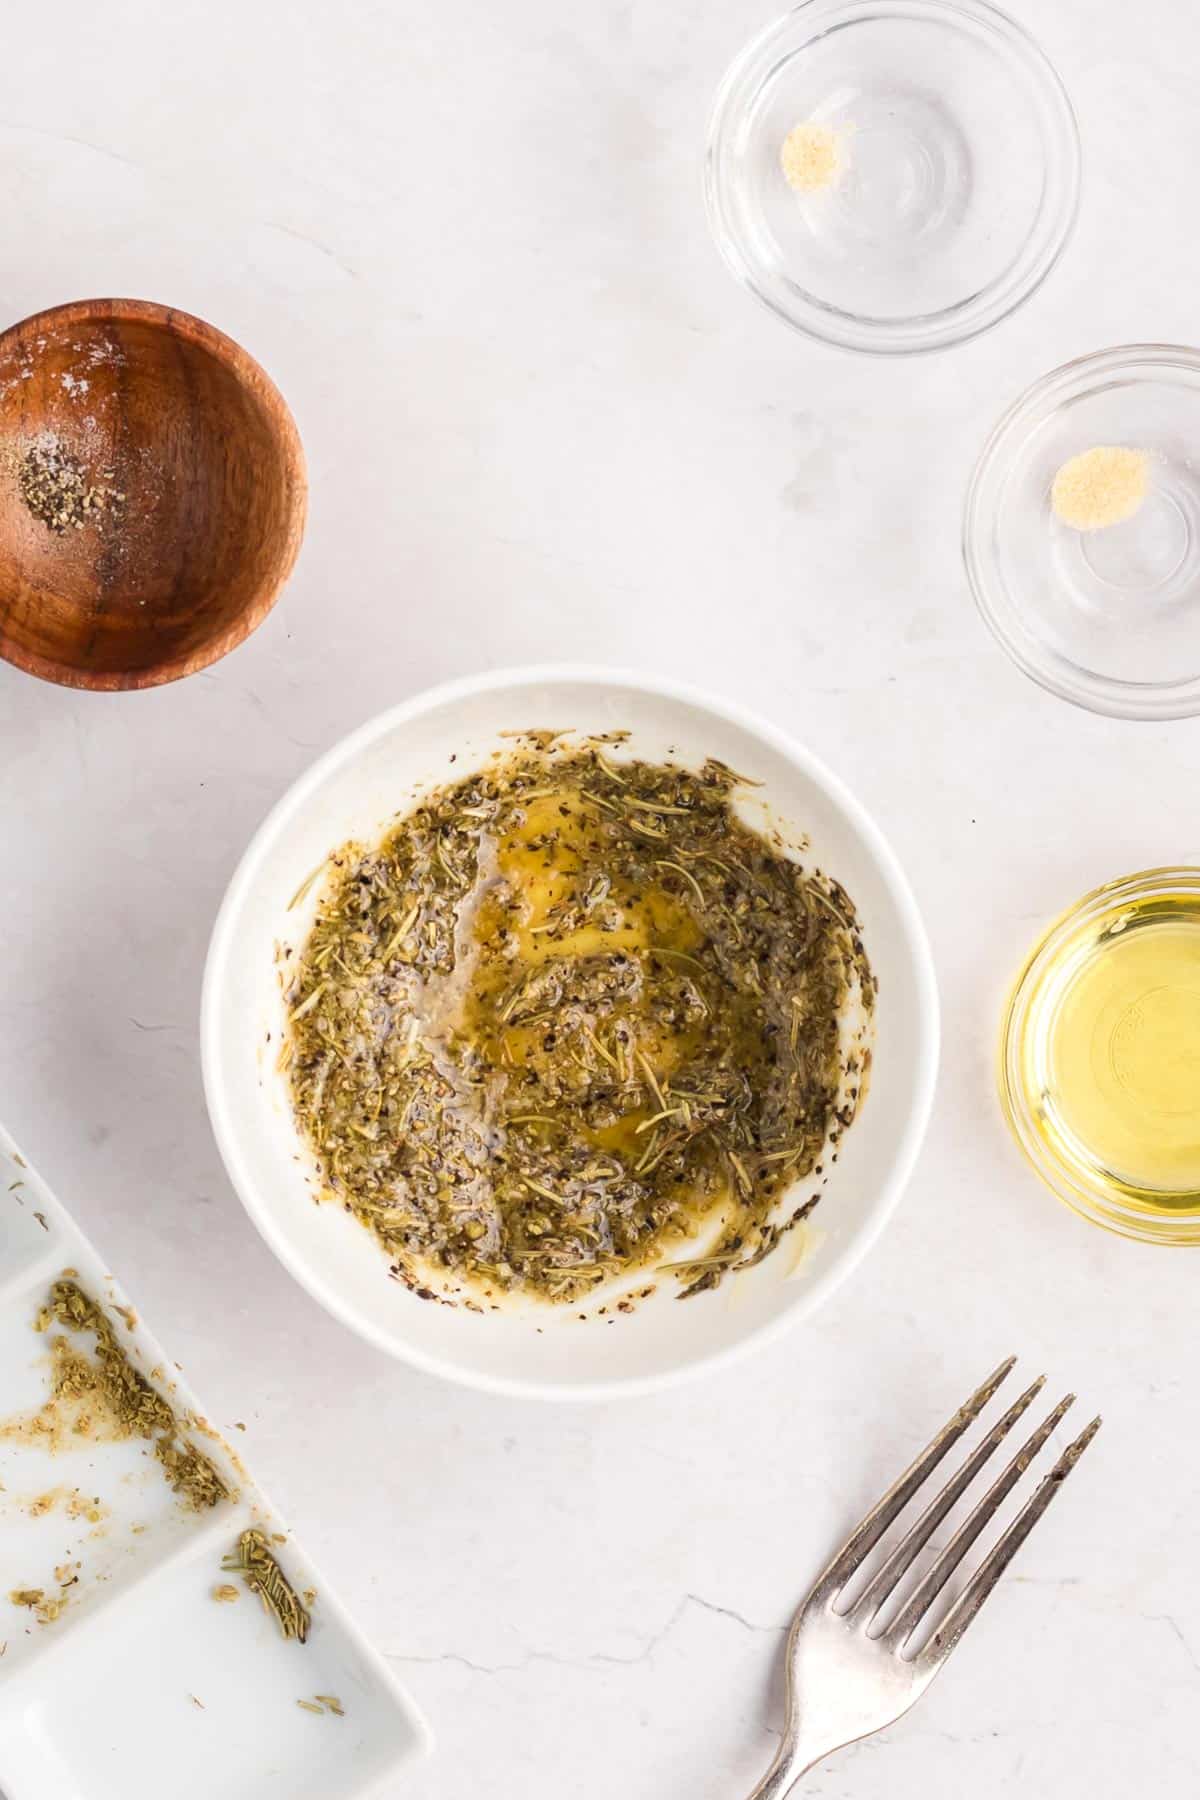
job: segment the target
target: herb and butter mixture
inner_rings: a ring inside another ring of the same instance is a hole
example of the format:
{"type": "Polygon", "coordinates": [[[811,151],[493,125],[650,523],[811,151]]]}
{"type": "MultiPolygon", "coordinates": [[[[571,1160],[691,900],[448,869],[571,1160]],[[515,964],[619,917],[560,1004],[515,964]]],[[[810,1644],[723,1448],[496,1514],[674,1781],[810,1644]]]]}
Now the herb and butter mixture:
{"type": "Polygon", "coordinates": [[[616,1274],[641,1267],[670,1268],[689,1294],[766,1255],[807,1205],[772,1223],[780,1194],[822,1167],[861,1096],[869,1053],[842,1019],[869,1012],[874,991],[849,896],[737,820],[730,801],[740,779],[716,761],[700,770],[611,760],[600,747],[555,750],[531,733],[535,745],[426,798],[373,849],[349,846],[334,856],[308,940],[284,977],[291,1024],[283,1053],[296,1118],[315,1155],[320,1186],[373,1230],[410,1286],[448,1271],[485,1292],[514,1289],[577,1302],[616,1274]]]}

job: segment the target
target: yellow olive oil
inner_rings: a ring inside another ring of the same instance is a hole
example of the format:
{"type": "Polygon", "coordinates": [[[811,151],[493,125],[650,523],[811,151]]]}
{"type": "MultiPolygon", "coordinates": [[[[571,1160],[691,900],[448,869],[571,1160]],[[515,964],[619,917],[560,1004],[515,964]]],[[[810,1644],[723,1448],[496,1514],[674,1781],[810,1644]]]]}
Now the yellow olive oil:
{"type": "Polygon", "coordinates": [[[1016,1037],[1007,1047],[1009,1072],[1023,1092],[1023,1126],[1040,1142],[1027,1146],[1040,1166],[1048,1161],[1070,1188],[1122,1213],[1200,1214],[1200,885],[1172,886],[1140,880],[1106,889],[1051,932],[1019,982],[1008,1022],[1016,1037]]]}

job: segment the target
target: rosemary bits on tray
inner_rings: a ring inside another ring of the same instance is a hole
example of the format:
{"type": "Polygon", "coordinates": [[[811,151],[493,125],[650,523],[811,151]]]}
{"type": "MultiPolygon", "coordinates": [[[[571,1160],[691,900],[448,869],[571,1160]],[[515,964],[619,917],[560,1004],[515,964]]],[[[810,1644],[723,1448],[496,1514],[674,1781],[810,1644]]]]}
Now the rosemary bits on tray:
{"type": "Polygon", "coordinates": [[[390,1793],[405,1788],[407,1768],[428,1742],[423,1722],[392,1671],[346,1615],[232,1449],[210,1423],[180,1366],[148,1332],[105,1264],[0,1124],[0,1343],[0,1787],[5,1795],[61,1793],[101,1800],[166,1793],[174,1800],[276,1795],[281,1800],[349,1800],[382,1783],[390,1793]]]}
{"type": "Polygon", "coordinates": [[[320,1194],[344,1204],[380,1239],[397,1277],[427,1296],[453,1278],[466,1306],[510,1292],[569,1303],[669,1271],[683,1297],[714,1286],[730,1271],[761,1261],[816,1201],[818,1189],[792,1197],[797,1182],[821,1177],[865,1090],[874,986],[849,896],[737,817],[732,802],[741,780],[715,760],[699,769],[612,759],[611,746],[555,749],[547,734],[527,734],[532,744],[425,798],[374,847],[346,846],[330,860],[311,932],[285,977],[290,1028],[281,1054],[297,1124],[313,1153],[320,1194]]]}
{"type": "MultiPolygon", "coordinates": [[[[57,1279],[34,1324],[40,1333],[56,1328],[75,1337],[90,1335],[95,1345],[92,1357],[75,1347],[67,1335],[51,1336],[54,1401],[85,1401],[92,1410],[78,1412],[72,1430],[79,1436],[88,1436],[95,1428],[97,1412],[113,1436],[142,1438],[150,1441],[167,1483],[185,1506],[202,1513],[231,1498],[230,1490],[213,1460],[184,1435],[184,1425],[167,1399],[135,1367],[119,1341],[109,1314],[71,1278],[57,1279]]],[[[48,1434],[52,1428],[43,1421],[42,1428],[48,1434]]]]}
{"type": "MultiPolygon", "coordinates": [[[[284,1574],[262,1531],[252,1527],[242,1532],[234,1548],[222,1561],[222,1571],[241,1574],[248,1588],[258,1595],[265,1611],[275,1619],[284,1638],[306,1642],[311,1623],[311,1615],[284,1574]]],[[[237,1590],[228,1584],[222,1584],[213,1590],[214,1598],[224,1601],[237,1598],[237,1590]]]]}

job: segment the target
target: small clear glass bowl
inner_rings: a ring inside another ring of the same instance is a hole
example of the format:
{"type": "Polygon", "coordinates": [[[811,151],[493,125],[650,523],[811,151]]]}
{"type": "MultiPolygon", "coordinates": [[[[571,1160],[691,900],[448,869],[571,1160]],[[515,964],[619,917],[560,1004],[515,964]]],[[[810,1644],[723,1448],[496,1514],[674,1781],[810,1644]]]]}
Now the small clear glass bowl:
{"type": "Polygon", "coordinates": [[[1140,719],[1169,719],[1200,712],[1200,351],[1178,346],[1148,345],[1112,348],[1070,362],[1037,381],[1002,417],[985,446],[969,486],[964,517],[964,554],[972,590],[985,621],[1016,664],[1046,689],[1096,713],[1140,719]],[[1120,523],[1080,532],[1054,514],[1050,494],[1057,471],[1070,458],[1099,446],[1141,450],[1147,459],[1147,495],[1136,512],[1120,523]]]}
{"type": "Polygon", "coordinates": [[[985,0],[807,0],[751,42],[729,69],[718,91],[710,123],[706,169],[707,210],[717,244],[734,275],[781,319],[814,337],[862,352],[907,353],[943,348],[989,329],[1027,298],[1049,273],[1065,246],[1077,213],[1080,176],[1079,134],[1069,99],[1051,63],[1021,27],[985,0]],[[811,124],[832,144],[835,166],[829,179],[801,192],[789,185],[780,162],[784,139],[800,124],[811,124]]]}
{"type": "Polygon", "coordinates": [[[1089,930],[1116,932],[1123,909],[1150,909],[1168,916],[1181,904],[1192,909],[1200,892],[1200,867],[1168,866],[1144,871],[1107,883],[1084,897],[1051,925],[1029,955],[1014,984],[1003,1015],[998,1056],[998,1083],[1002,1110],[1020,1150],[1052,1193],[1083,1218],[1125,1237],[1168,1246],[1200,1245],[1200,1191],[1153,1191],[1102,1167],[1086,1145],[1079,1142],[1053,1101],[1055,1082],[1047,1062],[1053,1019],[1071,995],[1073,980],[1082,969],[1089,930]]]}

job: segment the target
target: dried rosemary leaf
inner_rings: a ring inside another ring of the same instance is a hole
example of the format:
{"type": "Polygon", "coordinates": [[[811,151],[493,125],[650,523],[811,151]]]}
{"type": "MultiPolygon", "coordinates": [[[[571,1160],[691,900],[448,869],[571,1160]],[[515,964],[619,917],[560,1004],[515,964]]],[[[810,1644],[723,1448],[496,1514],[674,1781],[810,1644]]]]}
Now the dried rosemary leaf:
{"type": "Polygon", "coordinates": [[[261,1531],[251,1528],[242,1532],[235,1547],[221,1562],[225,1572],[239,1573],[250,1590],[258,1595],[266,1611],[274,1617],[284,1638],[306,1642],[311,1623],[311,1615],[287,1579],[261,1531]]]}

